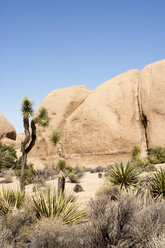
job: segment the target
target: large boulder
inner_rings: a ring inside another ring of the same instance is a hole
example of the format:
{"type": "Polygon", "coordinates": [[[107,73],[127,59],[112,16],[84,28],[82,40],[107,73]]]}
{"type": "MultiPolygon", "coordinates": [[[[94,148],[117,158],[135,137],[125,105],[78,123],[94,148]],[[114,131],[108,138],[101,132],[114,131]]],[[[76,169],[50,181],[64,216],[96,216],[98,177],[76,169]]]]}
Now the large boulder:
{"type": "Polygon", "coordinates": [[[165,60],[163,60],[149,65],[144,68],[141,73],[141,79],[139,85],[140,94],[139,94],[141,105],[141,110],[142,114],[144,117],[144,124],[146,127],[146,136],[147,144],[148,148],[150,148],[158,146],[164,146],[165,148],[165,60]]]}
{"type": "Polygon", "coordinates": [[[30,156],[46,158],[50,157],[55,154],[57,153],[57,152],[53,144],[51,143],[50,138],[52,131],[56,129],[60,131],[62,138],[65,129],[65,125],[68,118],[84,101],[86,98],[90,93],[90,91],[84,86],[74,86],[72,87],[63,89],[55,90],[48,94],[48,95],[43,101],[40,105],[45,107],[48,109],[51,120],[50,124],[48,128],[42,128],[38,126],[37,129],[37,138],[35,147],[31,150],[30,155],[30,156]]]}
{"type": "Polygon", "coordinates": [[[63,145],[65,153],[69,161],[73,161],[80,163],[87,162],[91,163],[92,159],[95,163],[106,162],[116,159],[122,159],[123,157],[128,158],[131,154],[132,149],[135,144],[140,144],[144,155],[147,149],[156,146],[165,146],[165,103],[164,99],[165,91],[165,60],[163,60],[145,67],[142,71],[136,70],[132,70],[118,76],[104,83],[91,92],[84,86],[76,86],[65,89],[56,90],[50,93],[44,100],[41,105],[48,109],[51,119],[50,125],[46,130],[37,126],[37,139],[36,144],[30,155],[35,157],[37,156],[45,159],[52,158],[58,153],[50,141],[50,137],[52,130],[57,129],[60,131],[63,145]],[[76,161],[76,157],[80,159],[76,161]]]}
{"type": "Polygon", "coordinates": [[[14,140],[16,139],[16,131],[13,125],[7,120],[5,116],[0,113],[0,139],[5,137],[6,138],[14,140]]]}
{"type": "Polygon", "coordinates": [[[89,95],[85,101],[72,115],[68,117],[63,135],[64,137],[65,150],[70,154],[77,153],[77,154],[96,155],[106,155],[130,153],[134,144],[141,143],[142,138],[141,135],[141,129],[139,121],[139,113],[137,101],[139,74],[141,73],[137,70],[133,70],[116,77],[106,82],[98,87],[89,95]]]}

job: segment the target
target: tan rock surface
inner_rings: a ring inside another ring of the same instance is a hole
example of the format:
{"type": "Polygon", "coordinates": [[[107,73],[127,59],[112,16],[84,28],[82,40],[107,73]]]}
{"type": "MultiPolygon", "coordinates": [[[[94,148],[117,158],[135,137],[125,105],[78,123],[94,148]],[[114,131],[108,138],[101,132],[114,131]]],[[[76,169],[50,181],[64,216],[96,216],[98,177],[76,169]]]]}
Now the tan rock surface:
{"type": "Polygon", "coordinates": [[[13,125],[7,120],[5,116],[0,113],[0,139],[4,137],[14,140],[16,139],[16,131],[13,125]]]}
{"type": "Polygon", "coordinates": [[[43,101],[40,105],[45,107],[48,109],[51,120],[50,124],[48,128],[44,128],[38,127],[37,130],[37,138],[35,147],[31,150],[30,155],[31,156],[35,156],[45,158],[47,158],[55,154],[57,154],[57,152],[55,148],[52,144],[50,140],[50,136],[53,130],[58,129],[61,133],[63,138],[63,135],[64,129],[66,122],[67,118],[83,103],[86,98],[90,93],[90,91],[84,86],[74,86],[72,87],[63,89],[55,90],[49,94],[48,95],[43,101]]]}
{"type": "Polygon", "coordinates": [[[89,155],[101,155],[108,154],[106,155],[117,154],[130,153],[134,144],[141,143],[141,129],[139,123],[139,113],[137,103],[137,88],[140,72],[137,70],[133,70],[116,77],[106,82],[98,87],[89,95],[85,101],[68,119],[65,128],[64,138],[65,150],[71,154],[75,153],[79,154],[83,153],[89,155]]]}
{"type": "Polygon", "coordinates": [[[147,66],[142,70],[140,84],[139,82],[141,108],[144,115],[146,116],[147,120],[147,131],[146,133],[148,142],[148,146],[149,148],[159,146],[165,146],[165,60],[162,60],[147,66]]]}
{"type": "Polygon", "coordinates": [[[76,86],[65,89],[56,90],[50,93],[44,100],[41,105],[45,107],[49,110],[51,121],[50,127],[44,130],[39,128],[37,134],[38,136],[36,144],[30,155],[32,157],[39,157],[46,160],[52,160],[58,153],[50,141],[50,135],[53,129],[57,129],[60,131],[63,145],[68,161],[74,163],[83,163],[89,165],[93,163],[102,164],[129,157],[132,149],[135,144],[140,144],[144,155],[147,147],[161,146],[165,146],[165,103],[164,99],[165,91],[165,60],[163,60],[147,66],[142,71],[136,70],[132,70],[118,76],[104,83],[91,92],[84,86],[76,86]]]}

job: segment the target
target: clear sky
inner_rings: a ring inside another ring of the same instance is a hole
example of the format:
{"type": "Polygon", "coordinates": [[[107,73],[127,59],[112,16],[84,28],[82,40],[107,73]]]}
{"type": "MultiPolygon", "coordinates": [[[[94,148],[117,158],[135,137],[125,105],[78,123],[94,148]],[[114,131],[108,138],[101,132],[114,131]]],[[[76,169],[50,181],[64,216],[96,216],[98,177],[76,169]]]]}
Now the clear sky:
{"type": "Polygon", "coordinates": [[[18,132],[23,132],[22,119],[20,113],[20,103],[23,96],[27,96],[33,100],[36,110],[46,95],[52,90],[81,84],[86,85],[89,89],[93,89],[105,81],[119,74],[131,69],[141,69],[148,64],[165,58],[165,0],[0,0],[0,112],[5,115],[10,122],[14,125],[18,132]]]}

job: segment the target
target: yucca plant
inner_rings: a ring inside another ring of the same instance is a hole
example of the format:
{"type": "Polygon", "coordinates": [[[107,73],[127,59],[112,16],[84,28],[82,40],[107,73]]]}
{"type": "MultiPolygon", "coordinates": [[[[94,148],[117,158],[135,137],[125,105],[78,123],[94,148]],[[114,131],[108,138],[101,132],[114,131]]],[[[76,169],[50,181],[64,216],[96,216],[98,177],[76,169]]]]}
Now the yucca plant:
{"type": "Polygon", "coordinates": [[[23,206],[24,202],[24,193],[23,193],[18,189],[15,191],[9,188],[5,188],[3,186],[0,192],[0,215],[5,215],[11,210],[15,208],[19,208],[23,206]]]}
{"type": "Polygon", "coordinates": [[[138,198],[146,205],[150,205],[152,203],[153,199],[152,195],[151,190],[149,187],[145,187],[142,189],[140,189],[136,187],[132,187],[126,188],[124,187],[122,190],[122,194],[126,194],[133,195],[138,198]]]}
{"type": "Polygon", "coordinates": [[[79,208],[80,206],[72,196],[61,192],[58,194],[55,190],[55,189],[48,188],[45,192],[41,190],[37,190],[34,197],[33,198],[35,209],[38,218],[45,217],[49,217],[53,218],[56,217],[61,219],[64,223],[65,224],[67,224],[75,222],[80,222],[84,221],[86,216],[86,212],[85,209],[80,210],[79,208]]]}
{"type": "Polygon", "coordinates": [[[59,130],[53,130],[51,135],[50,138],[50,139],[54,145],[58,145],[57,144],[60,140],[60,135],[58,131],[59,130]]]}
{"type": "Polygon", "coordinates": [[[152,191],[154,195],[159,197],[160,196],[165,197],[165,170],[161,168],[160,170],[156,171],[153,175],[153,177],[151,181],[152,191]]]}
{"type": "Polygon", "coordinates": [[[128,187],[128,186],[137,184],[138,180],[138,174],[136,170],[129,162],[126,164],[124,165],[121,161],[120,165],[116,165],[111,167],[110,171],[108,173],[108,180],[114,185],[119,185],[121,189],[124,187],[128,187]]]}

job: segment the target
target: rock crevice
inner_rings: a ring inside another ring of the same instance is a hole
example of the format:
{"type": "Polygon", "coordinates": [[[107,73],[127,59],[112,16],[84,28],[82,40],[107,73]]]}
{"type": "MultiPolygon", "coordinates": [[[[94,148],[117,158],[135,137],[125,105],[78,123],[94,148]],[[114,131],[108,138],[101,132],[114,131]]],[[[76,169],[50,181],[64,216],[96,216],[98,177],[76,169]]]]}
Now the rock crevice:
{"type": "Polygon", "coordinates": [[[148,120],[146,114],[144,114],[140,93],[140,80],[138,80],[137,85],[137,104],[139,116],[140,127],[141,131],[141,142],[142,156],[146,157],[145,156],[147,155],[149,147],[148,132],[147,127],[148,129],[148,120]]]}

